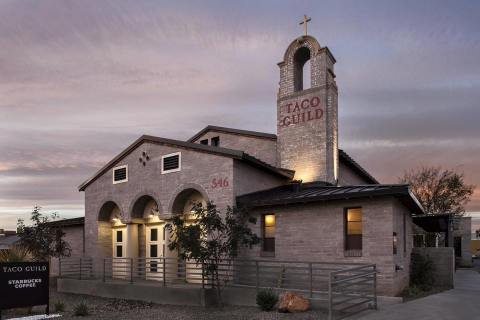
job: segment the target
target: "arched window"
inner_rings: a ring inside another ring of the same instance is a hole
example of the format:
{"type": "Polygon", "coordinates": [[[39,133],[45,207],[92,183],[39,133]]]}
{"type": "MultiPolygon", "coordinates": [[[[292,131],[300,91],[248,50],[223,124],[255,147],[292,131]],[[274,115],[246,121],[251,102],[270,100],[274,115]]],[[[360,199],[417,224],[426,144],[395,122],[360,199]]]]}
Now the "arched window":
{"type": "Polygon", "coordinates": [[[295,52],[294,57],[294,90],[295,92],[304,90],[311,87],[311,67],[309,61],[311,56],[310,51],[307,47],[301,47],[295,52]]]}

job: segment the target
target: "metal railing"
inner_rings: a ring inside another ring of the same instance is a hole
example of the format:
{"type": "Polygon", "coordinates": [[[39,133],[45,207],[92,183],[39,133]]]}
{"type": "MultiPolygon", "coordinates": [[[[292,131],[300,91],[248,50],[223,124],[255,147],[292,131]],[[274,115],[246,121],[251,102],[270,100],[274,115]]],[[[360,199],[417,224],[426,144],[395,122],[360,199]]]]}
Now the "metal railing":
{"type": "MultiPolygon", "coordinates": [[[[261,289],[266,288],[271,288],[277,291],[293,291],[301,293],[312,300],[319,301],[328,309],[330,319],[339,319],[369,308],[376,308],[376,280],[377,272],[374,264],[321,262],[278,261],[270,260],[239,260],[223,261],[218,266],[218,278],[221,285],[261,289]]],[[[139,258],[105,258],[101,259],[81,258],[59,259],[59,274],[60,278],[89,279],[96,279],[105,282],[113,281],[131,283],[154,282],[162,286],[200,286],[204,288],[210,288],[216,285],[207,270],[207,266],[191,261],[186,261],[176,258],[163,257],[155,258],[137,257],[139,258]]]]}

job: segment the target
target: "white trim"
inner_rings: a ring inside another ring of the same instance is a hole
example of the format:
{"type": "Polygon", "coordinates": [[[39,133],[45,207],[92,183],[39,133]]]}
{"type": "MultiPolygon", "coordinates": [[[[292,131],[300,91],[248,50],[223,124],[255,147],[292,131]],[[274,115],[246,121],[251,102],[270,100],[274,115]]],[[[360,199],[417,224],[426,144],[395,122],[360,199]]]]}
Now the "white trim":
{"type": "Polygon", "coordinates": [[[168,155],[163,155],[161,159],[161,174],[171,173],[181,171],[181,152],[174,152],[176,153],[166,154],[168,155]],[[164,158],[175,156],[178,155],[179,159],[178,164],[179,164],[178,168],[169,170],[164,170],[164,158]]]}
{"type": "Polygon", "coordinates": [[[128,181],[128,165],[121,165],[123,166],[118,166],[113,168],[112,171],[112,180],[113,184],[123,183],[128,181]],[[125,168],[126,170],[126,178],[123,180],[115,181],[115,170],[122,169],[125,168]]]}

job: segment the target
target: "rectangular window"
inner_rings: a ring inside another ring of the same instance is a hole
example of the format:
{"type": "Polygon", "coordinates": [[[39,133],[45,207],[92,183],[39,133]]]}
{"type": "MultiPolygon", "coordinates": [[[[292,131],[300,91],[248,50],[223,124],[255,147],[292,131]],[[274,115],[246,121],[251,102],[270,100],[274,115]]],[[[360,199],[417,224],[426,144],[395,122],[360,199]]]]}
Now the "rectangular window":
{"type": "Polygon", "coordinates": [[[116,257],[122,257],[123,255],[123,246],[121,245],[117,245],[116,248],[116,257]]]}
{"type": "Polygon", "coordinates": [[[211,140],[211,145],[217,147],[220,145],[220,137],[216,136],[218,137],[212,137],[211,140]]]}
{"type": "Polygon", "coordinates": [[[113,184],[121,183],[123,182],[127,182],[128,180],[128,169],[127,165],[123,165],[125,166],[120,166],[113,168],[113,184]]]}
{"type": "Polygon", "coordinates": [[[393,232],[393,255],[396,255],[397,253],[397,233],[395,232],[393,232]]]}
{"type": "Polygon", "coordinates": [[[176,152],[178,153],[174,153],[162,156],[162,168],[161,172],[162,174],[180,171],[181,169],[181,152],[176,152]]]}
{"type": "Polygon", "coordinates": [[[117,230],[116,233],[116,242],[123,242],[123,232],[121,230],[117,230]]]}
{"type": "Polygon", "coordinates": [[[362,220],[362,208],[350,208],[345,210],[345,250],[355,252],[359,255],[361,254],[362,246],[362,235],[363,231],[362,220]]]}
{"type": "Polygon", "coordinates": [[[266,252],[274,253],[275,251],[275,233],[276,223],[275,214],[265,214],[267,215],[263,215],[262,224],[263,228],[262,237],[263,242],[262,240],[263,251],[266,252]]]}
{"type": "Polygon", "coordinates": [[[158,257],[158,246],[156,245],[150,245],[150,257],[154,258],[157,257],[158,257]]]}
{"type": "Polygon", "coordinates": [[[208,145],[208,139],[202,139],[204,140],[200,140],[200,144],[204,145],[208,145]]]}
{"type": "Polygon", "coordinates": [[[157,241],[158,239],[158,229],[156,229],[152,228],[150,231],[150,241],[157,241]]]}

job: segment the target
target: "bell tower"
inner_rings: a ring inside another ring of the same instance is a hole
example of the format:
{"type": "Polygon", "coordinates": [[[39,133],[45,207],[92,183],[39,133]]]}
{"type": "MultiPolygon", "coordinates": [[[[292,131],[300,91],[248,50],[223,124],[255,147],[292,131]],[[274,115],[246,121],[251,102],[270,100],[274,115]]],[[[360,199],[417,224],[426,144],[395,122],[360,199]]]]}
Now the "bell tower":
{"type": "MultiPolygon", "coordinates": [[[[277,100],[277,153],[280,167],[295,170],[295,178],[304,182],[320,181],[333,184],[337,184],[338,172],[338,97],[334,71],[335,59],[327,47],[321,47],[317,40],[312,36],[304,35],[294,40],[286,50],[283,61],[278,64],[280,71],[280,79],[277,100]],[[304,80],[306,76],[310,80],[311,88],[305,88],[304,80]],[[310,75],[302,74],[309,68],[305,68],[305,64],[310,64],[310,75]]],[[[308,22],[305,16],[304,23],[308,22]]]]}

